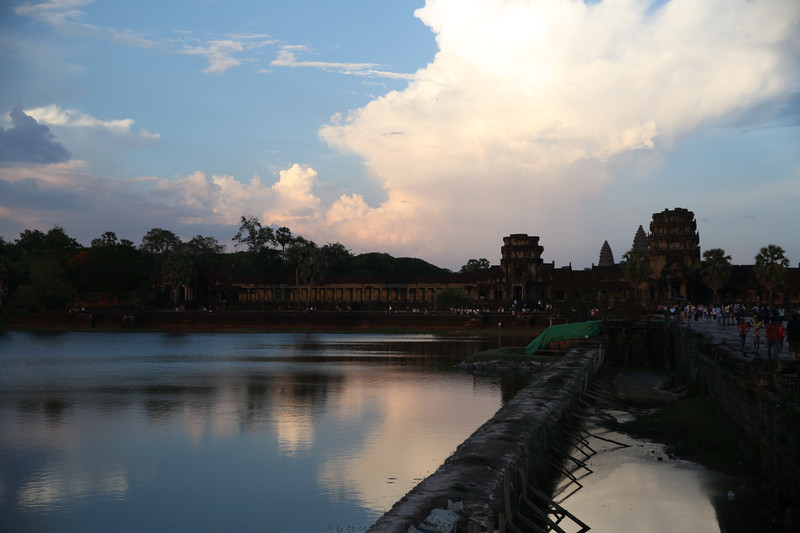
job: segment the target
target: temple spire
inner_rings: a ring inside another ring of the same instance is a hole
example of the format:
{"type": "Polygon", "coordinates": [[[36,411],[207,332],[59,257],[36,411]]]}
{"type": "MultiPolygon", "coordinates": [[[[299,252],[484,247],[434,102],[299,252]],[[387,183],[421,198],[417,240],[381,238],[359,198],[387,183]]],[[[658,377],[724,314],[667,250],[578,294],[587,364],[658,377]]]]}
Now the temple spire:
{"type": "Polygon", "coordinates": [[[640,249],[647,252],[648,246],[648,239],[642,225],[640,225],[635,235],[633,242],[633,247],[640,249]]]}
{"type": "Polygon", "coordinates": [[[612,266],[615,264],[614,260],[613,253],[607,240],[605,240],[601,248],[599,259],[599,266],[612,266]]]}

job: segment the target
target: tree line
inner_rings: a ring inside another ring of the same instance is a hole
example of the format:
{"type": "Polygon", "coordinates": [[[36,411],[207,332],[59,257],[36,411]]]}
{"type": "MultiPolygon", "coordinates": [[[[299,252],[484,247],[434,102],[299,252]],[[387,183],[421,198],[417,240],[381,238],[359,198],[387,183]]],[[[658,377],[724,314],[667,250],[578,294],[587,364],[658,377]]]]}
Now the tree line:
{"type": "MultiPolygon", "coordinates": [[[[774,290],[786,281],[789,265],[789,261],[782,246],[770,244],[760,248],[759,252],[754,258],[754,274],[756,281],[765,287],[769,294],[768,298],[770,306],[774,306],[774,290]]],[[[723,249],[715,248],[704,251],[698,270],[699,275],[703,282],[712,292],[712,303],[719,303],[718,293],[731,279],[733,271],[730,256],[723,249]]],[[[635,290],[652,275],[652,270],[646,250],[634,246],[631,250],[625,253],[620,264],[624,276],[635,290]]]]}
{"type": "Polygon", "coordinates": [[[255,216],[241,216],[238,230],[232,238],[234,250],[229,252],[213,237],[198,235],[185,241],[169,230],[154,227],[144,235],[139,246],[127,239],[119,239],[114,232],[108,231],[93,239],[88,247],[82,245],[57,225],[46,231],[25,229],[12,244],[0,237],[0,312],[60,311],[102,295],[106,302],[115,305],[154,306],[178,303],[180,289],[201,278],[222,273],[228,276],[272,276],[291,277],[297,285],[315,285],[331,274],[443,273],[448,271],[416,258],[397,258],[378,252],[355,255],[340,243],[318,244],[294,233],[287,227],[274,228],[263,225],[255,216]],[[156,291],[157,286],[170,289],[167,301],[156,291]]]}

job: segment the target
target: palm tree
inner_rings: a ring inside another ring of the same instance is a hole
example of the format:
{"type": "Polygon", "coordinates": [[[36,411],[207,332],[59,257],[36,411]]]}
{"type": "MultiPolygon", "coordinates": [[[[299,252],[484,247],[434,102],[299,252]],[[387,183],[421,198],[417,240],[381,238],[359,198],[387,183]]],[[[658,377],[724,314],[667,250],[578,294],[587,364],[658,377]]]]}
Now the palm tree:
{"type": "Polygon", "coordinates": [[[635,246],[622,256],[622,260],[620,264],[625,278],[630,283],[638,297],[640,293],[639,286],[649,277],[652,272],[652,268],[646,251],[635,246]]]}
{"type": "Polygon", "coordinates": [[[707,250],[703,254],[703,260],[700,266],[700,273],[704,283],[713,291],[712,303],[718,303],[718,290],[726,284],[730,279],[732,274],[731,262],[731,256],[725,254],[723,249],[716,248],[707,250]]]}
{"type": "Polygon", "coordinates": [[[300,278],[301,270],[305,268],[305,263],[312,249],[316,248],[316,244],[301,237],[301,236],[294,237],[286,250],[286,261],[290,263],[295,269],[296,281],[296,299],[299,312],[301,307],[300,300],[300,278]]]}
{"type": "Polygon", "coordinates": [[[275,232],[275,239],[282,248],[282,258],[285,262],[285,254],[286,246],[291,243],[293,239],[291,231],[288,227],[283,226],[278,228],[275,232]]]}
{"type": "Polygon", "coordinates": [[[785,256],[785,251],[778,245],[771,244],[760,249],[759,254],[755,256],[755,262],[754,271],[756,279],[768,289],[770,308],[774,304],[773,300],[774,296],[773,292],[776,287],[785,281],[789,264],[789,260],[785,256]]]}

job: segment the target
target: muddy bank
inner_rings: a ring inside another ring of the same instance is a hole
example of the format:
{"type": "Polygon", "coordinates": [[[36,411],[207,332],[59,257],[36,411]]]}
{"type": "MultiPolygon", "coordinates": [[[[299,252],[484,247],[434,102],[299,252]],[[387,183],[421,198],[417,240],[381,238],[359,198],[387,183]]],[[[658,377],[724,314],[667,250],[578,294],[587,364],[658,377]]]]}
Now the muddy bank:
{"type": "MultiPolygon", "coordinates": [[[[741,533],[753,531],[774,532],[791,531],[760,483],[758,476],[739,449],[730,429],[705,399],[692,396],[666,372],[658,369],[605,367],[592,385],[604,387],[605,396],[614,400],[598,409],[602,416],[588,418],[582,430],[587,446],[572,453],[584,462],[585,468],[572,468],[578,483],[564,477],[554,492],[554,499],[597,531],[618,531],[621,524],[636,524],[636,532],[679,531],[741,533]]],[[[568,533],[577,530],[565,528],[568,533]]]]}

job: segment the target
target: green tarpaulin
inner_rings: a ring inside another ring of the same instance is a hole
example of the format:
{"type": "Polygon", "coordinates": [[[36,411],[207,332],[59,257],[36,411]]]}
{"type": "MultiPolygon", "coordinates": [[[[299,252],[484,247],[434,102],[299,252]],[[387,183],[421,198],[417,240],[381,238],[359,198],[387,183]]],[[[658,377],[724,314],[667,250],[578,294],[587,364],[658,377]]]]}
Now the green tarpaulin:
{"type": "Polygon", "coordinates": [[[544,346],[552,342],[582,338],[598,335],[601,329],[601,321],[591,321],[550,326],[531,342],[525,349],[525,353],[529,355],[533,354],[544,346]]]}

